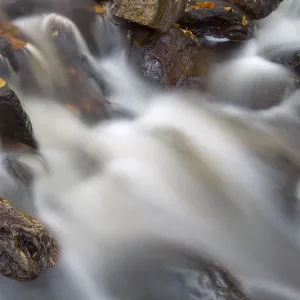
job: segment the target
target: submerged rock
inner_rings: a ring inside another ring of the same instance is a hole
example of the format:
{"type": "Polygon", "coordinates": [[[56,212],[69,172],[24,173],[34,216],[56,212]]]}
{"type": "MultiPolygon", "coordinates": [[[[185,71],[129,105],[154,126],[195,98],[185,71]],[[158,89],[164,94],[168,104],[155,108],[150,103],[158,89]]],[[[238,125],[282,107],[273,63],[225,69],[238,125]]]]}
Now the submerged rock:
{"type": "Polygon", "coordinates": [[[225,300],[250,300],[238,282],[230,273],[217,263],[195,255],[190,255],[183,251],[177,251],[173,248],[153,248],[151,245],[149,249],[142,249],[138,247],[130,252],[123,248],[119,258],[108,264],[106,268],[107,273],[104,279],[105,286],[114,298],[121,298],[135,300],[148,300],[152,299],[161,300],[169,299],[178,300],[186,299],[225,300]],[[126,280],[123,279],[126,275],[126,280]]]}
{"type": "Polygon", "coordinates": [[[266,17],[272,13],[273,11],[277,9],[279,5],[283,0],[228,0],[231,2],[235,4],[245,11],[252,19],[261,19],[266,17]]]}
{"type": "Polygon", "coordinates": [[[117,17],[130,21],[166,32],[172,25],[175,22],[181,17],[184,12],[185,7],[187,3],[187,0],[147,0],[143,1],[139,0],[114,0],[111,8],[113,14],[117,17]]]}
{"type": "Polygon", "coordinates": [[[274,62],[282,65],[289,69],[294,77],[295,83],[299,88],[300,84],[300,50],[289,51],[280,49],[280,47],[276,48],[278,49],[264,49],[261,54],[265,58],[274,62]]]}
{"type": "Polygon", "coordinates": [[[58,260],[59,250],[58,246],[52,235],[37,221],[31,217],[23,213],[13,206],[9,201],[0,198],[0,273],[7,277],[20,281],[35,279],[48,268],[56,265],[58,260]]]}
{"type": "Polygon", "coordinates": [[[211,36],[221,38],[227,38],[233,40],[246,40],[252,38],[254,33],[252,20],[239,8],[231,3],[226,1],[221,1],[201,2],[194,0],[192,0],[189,5],[183,17],[179,19],[178,23],[184,28],[191,30],[196,37],[211,36]],[[205,5],[200,3],[206,3],[205,5]]]}

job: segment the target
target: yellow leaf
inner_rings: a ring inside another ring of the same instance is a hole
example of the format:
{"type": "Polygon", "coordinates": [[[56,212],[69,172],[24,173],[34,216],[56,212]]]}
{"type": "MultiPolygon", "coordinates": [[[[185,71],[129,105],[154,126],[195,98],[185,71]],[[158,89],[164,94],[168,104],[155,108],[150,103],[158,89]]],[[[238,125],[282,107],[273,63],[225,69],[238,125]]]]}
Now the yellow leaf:
{"type": "Polygon", "coordinates": [[[181,30],[183,33],[194,41],[198,43],[198,39],[196,38],[192,32],[192,31],[181,29],[181,30]]]}
{"type": "Polygon", "coordinates": [[[94,7],[94,11],[97,13],[103,14],[105,10],[103,5],[97,5],[95,6],[94,7]]]}
{"type": "Polygon", "coordinates": [[[224,7],[224,10],[229,12],[233,12],[233,9],[230,7],[224,7]]]}
{"type": "Polygon", "coordinates": [[[6,81],[0,77],[0,88],[4,87],[6,85],[6,81]]]}
{"type": "Polygon", "coordinates": [[[245,26],[249,23],[245,15],[242,17],[242,25],[245,26]]]}
{"type": "Polygon", "coordinates": [[[59,35],[59,31],[57,30],[53,32],[53,37],[57,37],[59,35]]]}

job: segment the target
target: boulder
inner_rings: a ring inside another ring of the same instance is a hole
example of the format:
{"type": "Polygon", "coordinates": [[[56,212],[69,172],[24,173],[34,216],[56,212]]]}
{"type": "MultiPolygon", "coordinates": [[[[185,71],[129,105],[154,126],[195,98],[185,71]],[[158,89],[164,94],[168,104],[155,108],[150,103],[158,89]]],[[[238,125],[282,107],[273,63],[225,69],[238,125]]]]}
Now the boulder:
{"type": "Polygon", "coordinates": [[[279,5],[283,0],[228,0],[231,2],[235,4],[245,11],[252,19],[261,19],[266,17],[272,13],[273,11],[277,9],[279,5]]]}
{"type": "Polygon", "coordinates": [[[227,38],[231,40],[247,40],[253,37],[253,33],[254,33],[252,20],[243,11],[233,4],[226,1],[216,1],[208,2],[211,4],[202,5],[200,1],[192,0],[182,18],[180,18],[178,22],[182,28],[189,29],[196,37],[211,36],[221,38],[227,38]]]}
{"type": "Polygon", "coordinates": [[[193,60],[194,56],[197,51],[197,41],[187,32],[176,27],[172,27],[168,32],[162,35],[156,35],[148,31],[148,35],[144,32],[139,32],[138,35],[133,37],[132,48],[130,54],[133,58],[137,60],[138,69],[142,71],[145,76],[149,78],[153,82],[161,86],[168,88],[179,87],[183,85],[186,80],[190,78],[193,67],[193,60]],[[139,41],[140,37],[142,41],[139,41]]]}
{"type": "Polygon", "coordinates": [[[143,25],[160,30],[160,31],[165,32],[181,17],[187,4],[187,0],[114,0],[111,8],[114,15],[120,18],[143,25]]]}
{"type": "Polygon", "coordinates": [[[31,280],[36,278],[46,270],[47,268],[55,266],[58,261],[59,248],[54,238],[39,222],[15,208],[9,201],[0,198],[0,273],[7,277],[20,281],[31,280]]]}

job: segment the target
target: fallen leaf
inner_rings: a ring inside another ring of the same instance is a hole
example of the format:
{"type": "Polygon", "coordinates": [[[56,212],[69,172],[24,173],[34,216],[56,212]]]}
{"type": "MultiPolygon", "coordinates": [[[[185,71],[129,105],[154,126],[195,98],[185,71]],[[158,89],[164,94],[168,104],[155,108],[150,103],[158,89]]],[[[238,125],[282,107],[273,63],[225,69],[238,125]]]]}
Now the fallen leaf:
{"type": "Polygon", "coordinates": [[[196,9],[209,8],[213,8],[215,7],[215,3],[213,2],[196,2],[195,4],[191,5],[191,8],[196,9]]]}
{"type": "Polygon", "coordinates": [[[6,81],[0,77],[0,88],[4,87],[6,85],[6,81]]]}
{"type": "Polygon", "coordinates": [[[224,10],[228,12],[234,12],[234,10],[230,7],[224,7],[224,10]]]}
{"type": "Polygon", "coordinates": [[[71,67],[70,66],[68,70],[70,74],[75,75],[76,75],[77,72],[76,72],[75,68],[71,67]]]}
{"type": "Polygon", "coordinates": [[[241,22],[243,26],[245,26],[249,23],[245,15],[242,17],[242,22],[241,22]]]}
{"type": "Polygon", "coordinates": [[[59,35],[59,31],[57,30],[53,32],[53,37],[57,37],[59,35]]]}
{"type": "Polygon", "coordinates": [[[198,40],[192,32],[193,31],[187,30],[185,30],[181,28],[181,30],[183,33],[194,41],[198,43],[198,40]]]}
{"type": "Polygon", "coordinates": [[[95,7],[94,5],[94,10],[96,13],[103,14],[105,10],[104,6],[102,5],[96,5],[95,7]]]}
{"type": "Polygon", "coordinates": [[[16,50],[24,48],[26,44],[26,42],[13,38],[10,39],[10,43],[12,47],[12,48],[16,50]]]}

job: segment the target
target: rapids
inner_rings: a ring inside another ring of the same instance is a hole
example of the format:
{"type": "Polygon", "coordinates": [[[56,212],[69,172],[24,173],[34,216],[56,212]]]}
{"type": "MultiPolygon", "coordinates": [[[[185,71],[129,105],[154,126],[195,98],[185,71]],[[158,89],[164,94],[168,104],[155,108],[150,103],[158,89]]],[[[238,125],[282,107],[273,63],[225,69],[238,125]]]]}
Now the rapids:
{"type": "MultiPolygon", "coordinates": [[[[300,127],[300,101],[293,77],[286,68],[270,60],[276,54],[300,49],[300,0],[285,0],[278,9],[267,18],[257,23],[256,37],[237,50],[233,59],[213,66],[206,93],[185,90],[163,91],[145,82],[126,59],[125,48],[119,29],[105,17],[97,17],[91,35],[97,47],[97,53],[92,53],[86,40],[72,21],[58,14],[40,14],[16,18],[14,23],[30,41],[23,50],[30,63],[31,75],[35,78],[34,88],[22,83],[22,74],[14,71],[8,62],[8,83],[17,93],[32,123],[40,148],[40,154],[25,154],[18,159],[31,168],[35,178],[33,187],[29,190],[16,182],[1,168],[1,196],[6,197],[45,224],[56,235],[61,247],[61,260],[58,267],[51,269],[35,281],[20,283],[0,277],[0,300],[69,300],[127,299],[132,300],[153,299],[151,291],[138,292],[141,277],[128,281],[126,297],[116,283],[129,275],[118,264],[119,260],[127,260],[126,251],[134,253],[144,245],[170,247],[219,261],[236,276],[253,299],[300,299],[300,250],[299,221],[291,222],[281,210],[280,204],[286,200],[277,187],[277,178],[280,167],[273,162],[273,156],[284,157],[298,167],[300,163],[300,144],[297,138],[300,127]],[[100,101],[105,97],[111,104],[108,109],[111,118],[98,123],[83,122],[61,104],[66,99],[71,103],[74,86],[59,86],[64,80],[64,70],[70,61],[79,68],[87,90],[100,101]],[[263,91],[275,88],[284,92],[285,98],[281,104],[267,110],[253,111],[248,109],[249,103],[263,96],[263,91]],[[62,42],[71,53],[67,58],[62,58],[51,36],[57,28],[68,31],[68,38],[62,42]]],[[[172,294],[172,278],[162,277],[155,287],[159,299],[183,297],[172,294]]],[[[226,42],[209,39],[211,43],[226,42]]],[[[295,191],[296,207],[299,200],[295,191]]]]}

